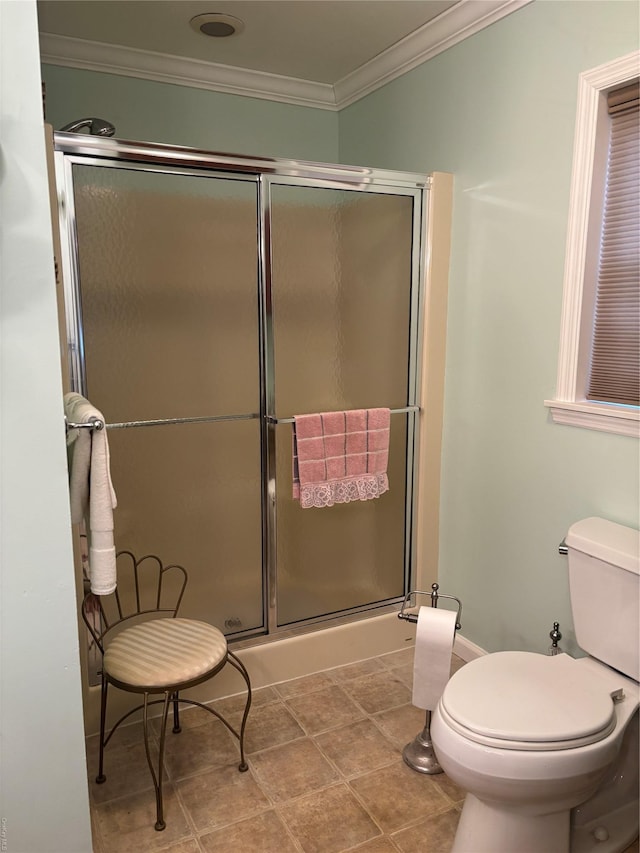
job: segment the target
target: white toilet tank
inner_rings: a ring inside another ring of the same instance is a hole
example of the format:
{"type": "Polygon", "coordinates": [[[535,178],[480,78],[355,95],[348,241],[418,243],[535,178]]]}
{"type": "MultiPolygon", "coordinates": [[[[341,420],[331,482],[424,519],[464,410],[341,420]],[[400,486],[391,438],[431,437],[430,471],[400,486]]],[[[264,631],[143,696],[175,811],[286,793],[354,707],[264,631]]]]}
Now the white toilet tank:
{"type": "Polygon", "coordinates": [[[568,550],[570,594],[576,637],[579,646],[590,655],[635,680],[640,682],[640,533],[636,530],[595,516],[577,522],[570,527],[565,540],[568,550]]]}

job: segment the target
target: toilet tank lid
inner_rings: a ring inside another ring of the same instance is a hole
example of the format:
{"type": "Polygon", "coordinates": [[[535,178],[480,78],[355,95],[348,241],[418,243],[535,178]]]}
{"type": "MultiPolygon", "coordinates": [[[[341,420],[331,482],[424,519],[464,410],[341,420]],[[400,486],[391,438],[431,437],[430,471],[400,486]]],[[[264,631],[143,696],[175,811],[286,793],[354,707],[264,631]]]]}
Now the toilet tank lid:
{"type": "Polygon", "coordinates": [[[571,525],[565,539],[566,545],[570,548],[624,569],[635,574],[640,574],[640,534],[638,530],[597,517],[591,517],[579,521],[571,525]]]}

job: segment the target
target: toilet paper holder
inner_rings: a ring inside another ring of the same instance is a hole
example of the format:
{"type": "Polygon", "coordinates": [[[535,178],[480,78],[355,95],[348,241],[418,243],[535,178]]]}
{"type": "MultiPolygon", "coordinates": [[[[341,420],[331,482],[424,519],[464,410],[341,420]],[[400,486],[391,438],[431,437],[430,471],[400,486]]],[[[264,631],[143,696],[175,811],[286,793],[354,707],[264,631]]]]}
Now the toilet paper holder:
{"type": "MultiPolygon", "coordinates": [[[[427,709],[424,729],[408,744],[403,748],[403,760],[410,767],[418,772],[433,775],[443,772],[434,751],[430,733],[431,716],[432,712],[427,709]]],[[[455,601],[457,605],[457,610],[455,630],[461,629],[462,602],[456,597],[440,593],[438,583],[432,583],[431,592],[415,590],[408,593],[405,598],[398,614],[398,618],[414,623],[418,622],[418,613],[406,609],[414,606],[411,602],[416,596],[425,595],[430,597],[432,607],[437,607],[440,598],[455,601]]]]}
{"type": "Polygon", "coordinates": [[[418,614],[406,610],[407,606],[412,607],[410,603],[413,596],[425,595],[430,596],[432,607],[437,607],[439,598],[451,600],[457,602],[456,631],[461,628],[462,603],[457,597],[443,594],[439,592],[439,583],[432,583],[431,592],[416,590],[409,592],[405,597],[399,613],[398,618],[415,623],[418,621],[418,614]]]}

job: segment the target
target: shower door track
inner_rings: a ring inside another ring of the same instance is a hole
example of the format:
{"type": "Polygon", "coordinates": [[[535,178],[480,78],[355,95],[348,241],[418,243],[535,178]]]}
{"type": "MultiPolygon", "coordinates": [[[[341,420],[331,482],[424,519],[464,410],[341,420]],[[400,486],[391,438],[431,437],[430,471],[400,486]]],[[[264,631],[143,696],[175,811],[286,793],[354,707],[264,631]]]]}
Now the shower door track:
{"type": "Polygon", "coordinates": [[[232,633],[228,640],[263,642],[333,624],[353,621],[365,613],[385,613],[402,602],[409,588],[416,539],[415,516],[417,495],[415,461],[420,370],[421,329],[420,314],[423,301],[424,249],[426,234],[427,194],[432,182],[428,175],[270,158],[246,157],[153,143],[143,143],[57,132],[54,137],[64,280],[70,378],[74,389],[86,393],[77,237],[74,204],[72,169],[74,164],[256,182],[258,189],[258,285],[260,320],[258,324],[261,400],[261,411],[240,414],[144,420],[105,424],[109,430],[222,421],[260,420],[262,455],[263,627],[232,633]],[[272,184],[413,196],[413,224],[411,270],[410,335],[407,405],[389,411],[407,414],[404,575],[404,591],[396,597],[279,625],[277,609],[275,431],[278,425],[293,422],[293,417],[278,418],[275,413],[273,317],[271,311],[271,278],[270,189],[272,184]]]}

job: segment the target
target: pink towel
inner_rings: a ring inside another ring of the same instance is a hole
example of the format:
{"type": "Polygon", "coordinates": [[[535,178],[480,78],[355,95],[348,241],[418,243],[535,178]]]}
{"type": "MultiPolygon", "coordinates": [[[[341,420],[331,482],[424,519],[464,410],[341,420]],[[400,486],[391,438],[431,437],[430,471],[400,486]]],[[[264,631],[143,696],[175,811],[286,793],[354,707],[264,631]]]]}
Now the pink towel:
{"type": "Polygon", "coordinates": [[[295,416],[293,428],[293,498],[299,500],[302,508],[331,506],[335,504],[377,498],[388,490],[387,468],[389,445],[390,409],[374,409],[334,412],[295,416]]]}

